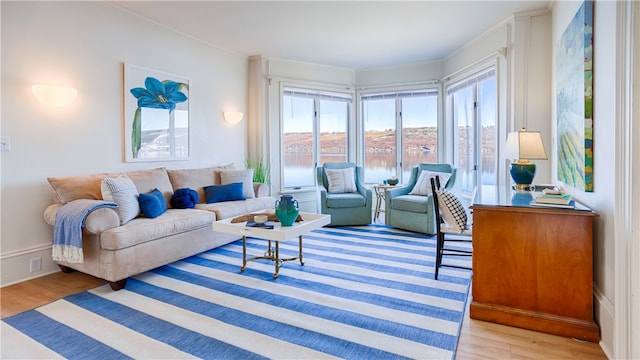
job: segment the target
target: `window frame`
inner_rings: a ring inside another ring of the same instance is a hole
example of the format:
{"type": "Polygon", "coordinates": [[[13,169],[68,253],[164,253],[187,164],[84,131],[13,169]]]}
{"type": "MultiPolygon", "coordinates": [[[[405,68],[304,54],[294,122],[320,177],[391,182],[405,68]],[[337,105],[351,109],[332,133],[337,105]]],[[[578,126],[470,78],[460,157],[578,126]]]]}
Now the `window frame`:
{"type": "MultiPolygon", "coordinates": [[[[478,87],[487,79],[494,78],[495,84],[495,94],[496,98],[495,107],[495,155],[496,159],[494,164],[495,168],[494,180],[495,184],[500,184],[500,164],[499,157],[501,144],[499,140],[500,128],[501,128],[499,107],[500,97],[500,74],[497,61],[488,61],[479,64],[452,79],[450,79],[445,83],[443,100],[446,114],[443,120],[448,131],[445,142],[447,142],[451,156],[451,162],[455,167],[459,167],[458,127],[454,118],[455,114],[454,93],[463,89],[470,88],[475,102],[482,101],[478,87]]],[[[481,136],[482,118],[480,105],[476,105],[473,110],[473,116],[474,132],[473,136],[474,144],[474,174],[473,183],[477,187],[478,197],[481,198],[483,181],[482,174],[482,140],[481,136]]],[[[469,196],[473,190],[461,189],[463,194],[469,196]]]]}
{"type": "Polygon", "coordinates": [[[354,103],[355,95],[353,91],[348,89],[297,83],[280,82],[279,93],[279,126],[280,130],[279,135],[279,141],[281,146],[279,147],[280,167],[280,192],[285,192],[311,190],[316,188],[316,180],[315,169],[319,166],[320,158],[320,100],[325,99],[343,99],[347,104],[346,135],[346,161],[355,162],[355,153],[353,136],[354,132],[354,103]],[[285,162],[284,139],[285,135],[284,130],[284,97],[287,91],[293,90],[302,95],[305,95],[313,99],[314,107],[314,111],[312,129],[312,161],[313,159],[312,185],[289,186],[285,186],[285,162]]]}
{"type": "MultiPolygon", "coordinates": [[[[364,166],[365,160],[365,134],[364,115],[362,110],[363,102],[363,98],[378,94],[381,96],[395,99],[395,129],[396,151],[395,176],[399,178],[402,184],[406,182],[410,179],[403,179],[403,156],[402,111],[402,99],[406,94],[413,93],[418,93],[435,94],[436,98],[436,120],[437,142],[437,162],[442,162],[445,150],[443,143],[443,129],[442,125],[443,111],[443,102],[442,98],[443,92],[442,85],[438,82],[427,82],[413,85],[361,89],[356,93],[357,109],[357,119],[358,127],[357,131],[358,139],[358,162],[364,166]]],[[[373,184],[369,182],[366,184],[373,184]]]]}

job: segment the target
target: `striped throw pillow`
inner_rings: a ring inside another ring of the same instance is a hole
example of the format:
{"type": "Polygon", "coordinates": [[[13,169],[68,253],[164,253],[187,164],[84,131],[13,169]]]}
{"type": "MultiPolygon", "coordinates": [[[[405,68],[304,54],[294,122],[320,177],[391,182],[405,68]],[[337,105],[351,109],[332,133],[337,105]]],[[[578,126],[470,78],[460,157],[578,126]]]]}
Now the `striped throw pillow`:
{"type": "Polygon", "coordinates": [[[121,225],[125,224],[139,215],[140,209],[138,199],[139,194],[135,185],[131,179],[127,175],[123,175],[116,178],[102,178],[101,189],[103,200],[118,203],[116,210],[119,216],[121,225]]]}
{"type": "Polygon", "coordinates": [[[357,192],[357,189],[355,181],[355,175],[353,166],[348,168],[340,169],[325,169],[326,174],[328,182],[328,193],[353,193],[357,192]]]}

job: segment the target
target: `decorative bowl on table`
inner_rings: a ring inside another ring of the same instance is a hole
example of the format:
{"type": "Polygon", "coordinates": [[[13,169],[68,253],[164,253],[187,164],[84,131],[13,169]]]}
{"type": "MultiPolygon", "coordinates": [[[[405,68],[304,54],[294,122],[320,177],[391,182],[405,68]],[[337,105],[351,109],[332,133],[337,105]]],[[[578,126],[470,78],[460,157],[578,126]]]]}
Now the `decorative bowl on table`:
{"type": "Polygon", "coordinates": [[[257,224],[263,224],[268,221],[268,216],[266,215],[260,214],[262,215],[255,215],[254,218],[254,222],[257,224]]]}
{"type": "Polygon", "coordinates": [[[387,179],[387,184],[390,185],[394,186],[398,184],[399,180],[396,178],[390,178],[392,179],[387,179]]]}

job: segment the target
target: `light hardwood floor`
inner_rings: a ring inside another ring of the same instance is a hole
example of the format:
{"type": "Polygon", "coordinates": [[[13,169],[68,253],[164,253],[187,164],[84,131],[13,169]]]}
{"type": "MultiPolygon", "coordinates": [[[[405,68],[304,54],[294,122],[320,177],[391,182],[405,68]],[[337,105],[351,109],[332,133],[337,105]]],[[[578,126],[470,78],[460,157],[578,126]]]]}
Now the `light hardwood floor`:
{"type": "MultiPolygon", "coordinates": [[[[567,338],[474,320],[468,317],[469,312],[467,307],[462,327],[456,359],[607,359],[598,344],[582,342],[567,338]]],[[[4,318],[51,302],[69,295],[93,288],[102,285],[105,281],[77,272],[66,274],[60,272],[6,287],[0,289],[1,318],[4,318]]]]}

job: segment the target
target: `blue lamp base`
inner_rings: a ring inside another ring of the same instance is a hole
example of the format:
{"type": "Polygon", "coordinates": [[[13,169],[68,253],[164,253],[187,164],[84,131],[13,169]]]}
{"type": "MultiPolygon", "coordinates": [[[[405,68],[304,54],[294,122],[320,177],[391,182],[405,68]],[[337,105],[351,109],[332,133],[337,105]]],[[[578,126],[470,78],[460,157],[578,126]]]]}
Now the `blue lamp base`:
{"type": "Polygon", "coordinates": [[[515,184],[516,190],[524,191],[528,191],[531,187],[536,170],[536,164],[528,162],[530,163],[512,163],[510,171],[511,176],[515,184]]]}

